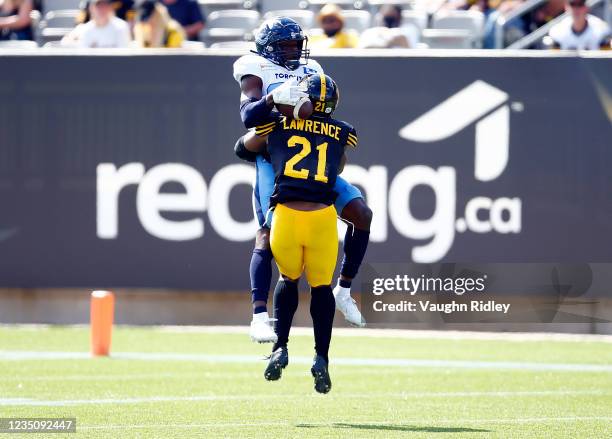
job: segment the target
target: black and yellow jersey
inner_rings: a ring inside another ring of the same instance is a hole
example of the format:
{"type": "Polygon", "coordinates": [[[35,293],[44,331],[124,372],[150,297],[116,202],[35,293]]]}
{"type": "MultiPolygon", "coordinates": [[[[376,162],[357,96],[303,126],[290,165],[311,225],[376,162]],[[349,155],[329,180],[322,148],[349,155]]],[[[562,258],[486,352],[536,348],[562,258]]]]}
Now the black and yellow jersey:
{"type": "Polygon", "coordinates": [[[320,203],[332,205],[337,197],[334,187],[345,148],[357,146],[357,135],[355,129],[346,122],[327,117],[313,116],[306,120],[289,120],[284,116],[279,115],[275,120],[266,124],[256,127],[256,135],[268,136],[267,149],[275,174],[275,187],[270,201],[271,206],[290,201],[304,201],[320,203]]]}

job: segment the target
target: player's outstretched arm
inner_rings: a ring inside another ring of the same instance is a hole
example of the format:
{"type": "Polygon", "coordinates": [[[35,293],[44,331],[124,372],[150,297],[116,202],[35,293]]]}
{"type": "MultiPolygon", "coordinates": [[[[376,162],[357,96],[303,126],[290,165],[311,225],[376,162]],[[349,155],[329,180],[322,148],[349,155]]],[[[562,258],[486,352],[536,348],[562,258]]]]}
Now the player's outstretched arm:
{"type": "Polygon", "coordinates": [[[269,95],[262,96],[262,79],[253,75],[246,75],[241,80],[241,89],[243,96],[248,97],[241,102],[241,117],[245,127],[250,128],[266,124],[272,120],[271,116],[271,112],[275,104],[281,104],[295,106],[299,100],[307,97],[305,90],[303,85],[299,85],[295,79],[292,79],[275,88],[269,95]]]}
{"type": "Polygon", "coordinates": [[[271,95],[262,96],[262,90],[263,84],[261,78],[253,75],[247,75],[242,77],[240,84],[242,95],[246,97],[241,103],[241,118],[246,128],[252,128],[256,126],[264,124],[270,120],[270,114],[274,106],[274,102],[271,95]]]}
{"type": "Polygon", "coordinates": [[[257,135],[255,131],[251,131],[244,136],[243,136],[245,147],[248,150],[252,152],[259,153],[265,150],[268,136],[263,136],[257,135]]]}
{"type": "Polygon", "coordinates": [[[254,131],[252,131],[239,138],[235,145],[234,150],[238,157],[244,160],[250,161],[254,161],[254,157],[260,152],[264,151],[266,144],[267,140],[267,136],[262,137],[257,135],[254,131]]]}

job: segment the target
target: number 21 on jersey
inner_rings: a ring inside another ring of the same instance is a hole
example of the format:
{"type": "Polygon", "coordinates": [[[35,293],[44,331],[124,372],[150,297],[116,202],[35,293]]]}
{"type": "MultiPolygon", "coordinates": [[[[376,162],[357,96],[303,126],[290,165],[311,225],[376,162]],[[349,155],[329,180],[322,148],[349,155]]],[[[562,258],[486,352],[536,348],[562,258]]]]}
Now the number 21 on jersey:
{"type": "MultiPolygon", "coordinates": [[[[288,146],[291,147],[302,146],[302,149],[294,156],[285,163],[284,174],[287,176],[300,179],[307,179],[309,176],[310,170],[302,168],[296,171],[295,167],[298,163],[311,153],[312,149],[310,141],[306,137],[294,135],[288,139],[288,146]]],[[[325,142],[315,147],[318,152],[317,171],[314,177],[316,181],[327,183],[329,178],[325,175],[326,166],[328,142],[325,142]]]]}

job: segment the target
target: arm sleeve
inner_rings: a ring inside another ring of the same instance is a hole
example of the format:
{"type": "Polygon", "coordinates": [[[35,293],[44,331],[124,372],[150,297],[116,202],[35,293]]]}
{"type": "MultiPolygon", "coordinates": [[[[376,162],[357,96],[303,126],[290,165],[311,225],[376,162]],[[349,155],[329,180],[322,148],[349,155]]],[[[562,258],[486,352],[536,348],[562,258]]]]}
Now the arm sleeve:
{"type": "Polygon", "coordinates": [[[272,133],[278,125],[279,119],[280,118],[273,118],[270,122],[259,125],[255,127],[255,133],[256,135],[261,137],[266,136],[272,133]]]}
{"type": "Polygon", "coordinates": [[[246,128],[251,128],[268,123],[275,119],[271,116],[272,108],[268,107],[265,94],[261,99],[251,98],[244,100],[241,104],[240,110],[241,118],[246,128]]]}
{"type": "MultiPolygon", "coordinates": [[[[249,98],[243,95],[240,107],[241,118],[246,128],[251,128],[271,121],[270,114],[273,109],[268,107],[265,98],[265,94],[261,99],[249,98]]],[[[248,75],[252,75],[263,79],[263,74],[260,61],[254,56],[246,54],[233,63],[233,78],[240,84],[243,77],[248,75]]]]}

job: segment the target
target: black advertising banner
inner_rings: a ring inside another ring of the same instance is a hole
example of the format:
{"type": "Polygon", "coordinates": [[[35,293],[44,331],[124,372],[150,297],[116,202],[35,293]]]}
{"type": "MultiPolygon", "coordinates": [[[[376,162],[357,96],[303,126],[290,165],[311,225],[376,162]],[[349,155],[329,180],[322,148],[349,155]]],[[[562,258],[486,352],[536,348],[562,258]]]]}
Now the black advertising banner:
{"type": "MultiPolygon", "coordinates": [[[[256,224],[251,211],[251,185],[255,176],[254,167],[233,157],[233,144],[244,131],[239,116],[239,87],[232,77],[232,62],[238,57],[205,55],[71,56],[0,56],[0,287],[99,286],[171,287],[210,290],[238,290],[248,286],[248,266],[256,224]]],[[[585,263],[612,261],[612,130],[610,110],[612,58],[562,56],[512,57],[475,56],[323,57],[318,60],[341,87],[341,102],[336,116],[353,124],[359,133],[359,148],[351,153],[344,177],[361,188],[374,214],[367,260],[372,263],[504,262],[585,263]]]]}

